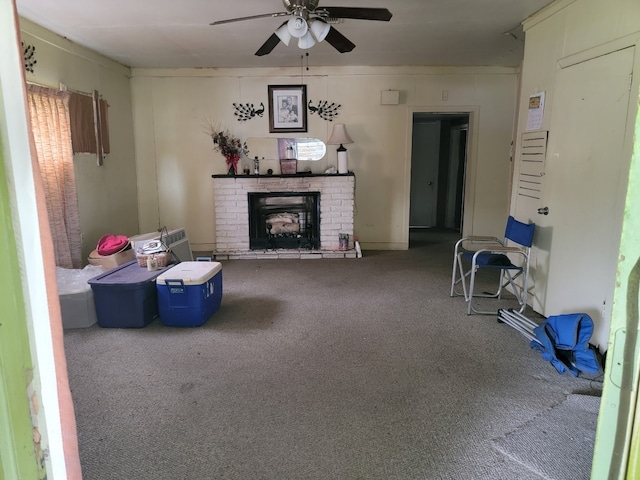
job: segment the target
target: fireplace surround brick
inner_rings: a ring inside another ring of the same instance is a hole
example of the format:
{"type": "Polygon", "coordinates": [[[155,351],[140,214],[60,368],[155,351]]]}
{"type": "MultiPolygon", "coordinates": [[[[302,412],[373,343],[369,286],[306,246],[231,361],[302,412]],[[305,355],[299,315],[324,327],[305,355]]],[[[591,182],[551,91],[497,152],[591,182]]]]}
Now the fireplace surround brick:
{"type": "Polygon", "coordinates": [[[353,173],[343,174],[252,175],[213,175],[215,207],[216,248],[213,255],[218,258],[355,258],[353,246],[355,185],[355,177],[353,173]],[[249,250],[249,217],[248,196],[249,192],[269,193],[278,192],[295,193],[320,192],[320,251],[303,250],[299,252],[288,250],[271,251],[257,250],[249,250]],[[348,251],[338,251],[338,233],[349,233],[350,243],[348,251]]]}

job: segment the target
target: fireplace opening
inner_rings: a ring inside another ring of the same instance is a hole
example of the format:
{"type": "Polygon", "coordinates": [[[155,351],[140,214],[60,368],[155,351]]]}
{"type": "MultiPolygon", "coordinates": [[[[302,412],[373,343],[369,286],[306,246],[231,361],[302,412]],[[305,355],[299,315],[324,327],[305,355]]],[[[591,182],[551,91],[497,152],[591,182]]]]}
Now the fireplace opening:
{"type": "Polygon", "coordinates": [[[250,249],[319,249],[320,245],[320,192],[270,192],[268,193],[248,193],[249,211],[249,237],[250,249]]]}

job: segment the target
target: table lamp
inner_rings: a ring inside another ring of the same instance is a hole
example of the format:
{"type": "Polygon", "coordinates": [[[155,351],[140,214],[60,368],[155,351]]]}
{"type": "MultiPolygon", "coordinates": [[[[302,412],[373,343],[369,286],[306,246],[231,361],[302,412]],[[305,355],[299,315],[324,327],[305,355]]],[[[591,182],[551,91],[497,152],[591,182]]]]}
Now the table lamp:
{"type": "Polygon", "coordinates": [[[347,144],[354,143],[347,132],[345,124],[335,124],[331,135],[327,143],[330,145],[340,145],[337,149],[338,169],[338,173],[348,173],[348,163],[347,150],[342,144],[347,144]]]}

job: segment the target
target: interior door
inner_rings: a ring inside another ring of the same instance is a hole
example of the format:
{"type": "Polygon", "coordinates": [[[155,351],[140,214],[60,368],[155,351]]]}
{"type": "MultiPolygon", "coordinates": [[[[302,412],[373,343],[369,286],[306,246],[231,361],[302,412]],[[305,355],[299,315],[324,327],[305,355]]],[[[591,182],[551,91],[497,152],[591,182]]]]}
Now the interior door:
{"type": "Polygon", "coordinates": [[[441,121],[434,121],[423,123],[414,121],[412,140],[411,173],[410,202],[410,227],[432,227],[436,225],[437,217],[438,169],[439,165],[441,121]]]}
{"type": "Polygon", "coordinates": [[[596,328],[591,342],[605,347],[608,338],[610,306],[613,293],[629,163],[622,158],[629,100],[630,76],[632,72],[634,49],[628,48],[567,67],[559,72],[554,96],[545,171],[546,176],[541,207],[548,207],[548,215],[537,215],[536,243],[538,247],[535,291],[544,298],[542,315],[548,316],[572,312],[586,312],[593,318],[596,328]]]}
{"type": "Polygon", "coordinates": [[[462,196],[461,192],[463,187],[465,161],[466,159],[466,149],[468,125],[452,125],[450,132],[450,149],[447,182],[447,198],[445,216],[445,227],[449,229],[460,229],[462,212],[462,196]]]}

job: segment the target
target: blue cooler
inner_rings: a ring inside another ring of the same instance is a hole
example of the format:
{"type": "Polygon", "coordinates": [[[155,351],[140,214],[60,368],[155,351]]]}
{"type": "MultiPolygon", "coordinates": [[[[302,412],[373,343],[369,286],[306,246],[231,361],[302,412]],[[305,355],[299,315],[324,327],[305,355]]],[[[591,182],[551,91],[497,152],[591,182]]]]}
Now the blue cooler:
{"type": "Polygon", "coordinates": [[[166,326],[185,327],[202,326],[220,307],[222,296],[222,265],[218,262],[187,261],[177,264],[156,278],[156,284],[160,319],[166,326]]]}
{"type": "Polygon", "coordinates": [[[148,271],[146,267],[141,267],[135,260],[119,266],[87,281],[92,287],[98,325],[102,327],[121,328],[139,328],[145,326],[158,316],[157,295],[155,283],[155,279],[171,267],[166,267],[153,271],[148,271]]]}

